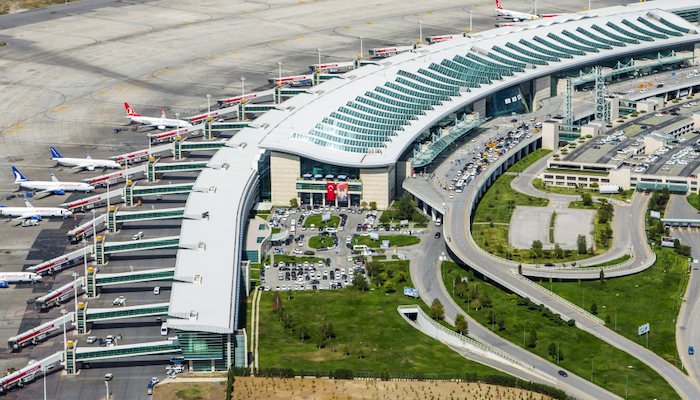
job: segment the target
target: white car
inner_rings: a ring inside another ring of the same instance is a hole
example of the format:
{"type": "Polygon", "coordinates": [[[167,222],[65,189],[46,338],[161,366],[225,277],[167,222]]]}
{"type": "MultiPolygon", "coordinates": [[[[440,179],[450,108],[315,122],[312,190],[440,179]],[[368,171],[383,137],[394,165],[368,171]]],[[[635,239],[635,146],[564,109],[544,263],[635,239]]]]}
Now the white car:
{"type": "Polygon", "coordinates": [[[161,287],[158,286],[154,287],[153,292],[154,295],[159,295],[160,293],[160,288],[161,287]]]}
{"type": "Polygon", "coordinates": [[[120,306],[124,306],[126,301],[126,300],[125,296],[119,296],[113,301],[112,305],[120,306]]]}
{"type": "Polygon", "coordinates": [[[663,114],[659,113],[657,113],[656,112],[655,117],[663,117],[663,114]]]}
{"type": "Polygon", "coordinates": [[[87,343],[90,344],[94,343],[97,339],[97,337],[95,336],[89,336],[87,339],[87,343]]]}
{"type": "Polygon", "coordinates": [[[134,235],[133,234],[132,240],[139,240],[143,238],[145,232],[141,231],[134,235]]]}

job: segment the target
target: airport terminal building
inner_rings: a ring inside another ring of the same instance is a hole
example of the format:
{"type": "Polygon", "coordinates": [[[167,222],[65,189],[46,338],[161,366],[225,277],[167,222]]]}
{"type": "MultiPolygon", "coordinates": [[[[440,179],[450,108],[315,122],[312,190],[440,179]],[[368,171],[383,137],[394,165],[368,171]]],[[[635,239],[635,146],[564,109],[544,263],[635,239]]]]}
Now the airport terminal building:
{"type": "MultiPolygon", "coordinates": [[[[231,365],[247,365],[244,307],[240,306],[245,289],[241,272],[246,223],[251,209],[260,201],[288,207],[292,198],[304,205],[356,205],[374,202],[381,210],[402,194],[402,183],[415,171],[426,169],[448,147],[489,119],[530,113],[542,107],[544,100],[564,93],[568,77],[576,89],[590,88],[595,80],[592,68],[602,65],[605,81],[618,82],[666,69],[678,70],[695,64],[700,51],[697,23],[700,1],[645,2],[532,21],[522,26],[499,28],[423,47],[347,72],[292,97],[256,118],[231,138],[225,148],[219,150],[199,176],[184,212],[189,215],[208,213],[207,219],[183,221],[180,243],[196,244],[197,250],[178,250],[175,276],[193,277],[192,282],[174,282],[170,303],[168,325],[178,331],[184,356],[195,370],[224,370],[231,365]]],[[[576,124],[592,121],[595,107],[591,104],[590,110],[575,116],[576,124]]]]}

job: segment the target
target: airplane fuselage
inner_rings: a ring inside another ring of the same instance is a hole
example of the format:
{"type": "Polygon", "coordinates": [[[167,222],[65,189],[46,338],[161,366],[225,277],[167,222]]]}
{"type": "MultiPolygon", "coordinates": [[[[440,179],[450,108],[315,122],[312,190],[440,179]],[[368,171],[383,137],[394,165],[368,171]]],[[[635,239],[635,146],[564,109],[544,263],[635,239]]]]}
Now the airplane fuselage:
{"type": "Polygon", "coordinates": [[[37,274],[33,273],[23,272],[8,272],[6,273],[0,273],[0,282],[15,283],[31,282],[35,282],[41,280],[41,276],[37,274]]]}
{"type": "Polygon", "coordinates": [[[28,181],[24,182],[16,182],[22,188],[31,190],[50,191],[55,191],[59,190],[66,191],[77,191],[88,192],[92,191],[94,187],[86,183],[78,182],[60,182],[38,181],[28,181]]]}
{"type": "Polygon", "coordinates": [[[192,125],[189,122],[182,120],[146,117],[142,116],[129,116],[132,122],[139,124],[148,125],[158,127],[163,127],[167,128],[174,127],[188,127],[192,125]]]}
{"type": "Polygon", "coordinates": [[[67,217],[72,215],[72,212],[66,209],[54,207],[35,207],[31,208],[25,207],[0,207],[0,215],[8,217],[21,217],[27,215],[43,217],[67,217]]]}
{"type": "Polygon", "coordinates": [[[93,169],[98,168],[119,168],[122,166],[120,164],[114,161],[109,160],[89,159],[67,158],[63,157],[59,158],[55,157],[51,160],[53,160],[63,165],[71,167],[76,167],[95,170],[93,169]]]}

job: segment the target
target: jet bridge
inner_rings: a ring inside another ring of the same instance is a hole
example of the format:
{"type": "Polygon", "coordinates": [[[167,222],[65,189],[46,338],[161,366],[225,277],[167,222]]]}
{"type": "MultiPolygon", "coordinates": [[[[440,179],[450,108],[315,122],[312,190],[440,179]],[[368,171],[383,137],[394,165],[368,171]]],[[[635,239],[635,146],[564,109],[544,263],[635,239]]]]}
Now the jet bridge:
{"type": "Polygon", "coordinates": [[[155,182],[158,175],[173,172],[181,172],[200,171],[208,167],[206,161],[171,163],[161,163],[157,160],[148,161],[146,174],[148,182],[155,182]]]}
{"type": "Polygon", "coordinates": [[[173,142],[173,155],[175,159],[179,161],[185,158],[188,153],[194,151],[201,151],[216,150],[227,146],[227,140],[215,141],[205,141],[189,142],[184,139],[178,141],[173,142]]]}
{"type": "Polygon", "coordinates": [[[106,262],[106,255],[130,251],[149,250],[167,249],[172,248],[190,248],[193,246],[187,246],[181,247],[179,243],[179,236],[171,236],[169,237],[164,237],[122,242],[116,242],[106,243],[102,237],[97,237],[97,245],[95,255],[95,261],[96,265],[104,265],[106,262]]]}
{"type": "Polygon", "coordinates": [[[73,243],[79,242],[84,239],[91,237],[95,232],[95,226],[99,230],[101,229],[101,225],[104,225],[107,219],[106,214],[102,214],[94,219],[90,219],[86,222],[70,230],[67,234],[69,240],[73,243]]]}
{"type": "Polygon", "coordinates": [[[100,287],[122,284],[142,282],[162,281],[169,280],[191,281],[194,279],[188,278],[175,278],[175,268],[152,269],[139,271],[132,271],[120,273],[96,273],[94,268],[88,268],[88,275],[86,293],[88,298],[93,298],[98,295],[100,287]]]}
{"type": "Polygon", "coordinates": [[[152,186],[136,187],[136,182],[128,182],[126,187],[124,188],[125,194],[125,203],[129,206],[133,206],[138,202],[134,199],[138,197],[150,195],[154,196],[158,195],[182,193],[188,193],[193,191],[193,183],[181,184],[176,184],[161,186],[152,186]]]}
{"type": "Polygon", "coordinates": [[[185,134],[190,132],[190,136],[197,136],[202,134],[202,127],[198,126],[188,126],[190,127],[181,128],[165,132],[150,133],[147,135],[151,143],[156,142],[173,141],[185,134]]]}
{"type": "Polygon", "coordinates": [[[78,348],[76,343],[70,341],[66,355],[66,364],[65,369],[68,374],[74,374],[78,372],[77,363],[94,361],[125,357],[153,355],[175,353],[182,353],[177,339],[163,341],[151,342],[123,345],[118,345],[110,347],[92,347],[78,348]]]}
{"type": "Polygon", "coordinates": [[[150,156],[164,152],[168,151],[172,151],[172,144],[163,144],[165,145],[154,146],[149,149],[140,150],[111,157],[109,158],[119,162],[123,164],[127,163],[128,164],[144,161],[149,159],[149,152],[150,156]]]}
{"type": "Polygon", "coordinates": [[[36,345],[39,342],[47,338],[65,325],[72,324],[76,321],[76,312],[70,312],[55,319],[28,330],[8,339],[8,349],[17,350],[30,344],[36,345]]]}
{"type": "Polygon", "coordinates": [[[80,277],[74,281],[62,286],[59,288],[52,291],[45,295],[35,299],[35,305],[38,310],[47,310],[53,306],[58,305],[72,297],[74,297],[74,291],[81,292],[85,284],[85,277],[80,277]]]}
{"type": "Polygon", "coordinates": [[[61,204],[60,206],[72,211],[77,211],[84,212],[106,204],[108,197],[112,202],[115,197],[124,198],[124,188],[120,188],[109,192],[96,195],[61,204]]]}
{"type": "Polygon", "coordinates": [[[160,303],[135,306],[112,308],[101,308],[89,309],[86,302],[84,308],[84,313],[79,314],[79,318],[84,315],[86,323],[100,322],[119,319],[134,318],[163,315],[167,315],[169,307],[169,303],[160,303]]]}
{"type": "Polygon", "coordinates": [[[51,274],[69,266],[75,265],[75,262],[82,261],[84,256],[91,254],[94,246],[90,245],[61,256],[57,257],[33,266],[27,268],[27,271],[39,274],[51,274]]]}
{"type": "Polygon", "coordinates": [[[107,187],[108,183],[110,185],[116,184],[121,179],[125,181],[129,179],[132,179],[140,174],[146,174],[146,166],[144,165],[133,167],[122,170],[95,177],[83,179],[82,182],[85,182],[96,187],[98,186],[107,187]]]}
{"type": "Polygon", "coordinates": [[[34,380],[37,374],[44,374],[48,371],[54,369],[56,365],[64,360],[64,351],[60,351],[38,361],[30,364],[1,378],[0,379],[0,394],[4,394],[8,391],[15,387],[21,387],[34,380]]]}

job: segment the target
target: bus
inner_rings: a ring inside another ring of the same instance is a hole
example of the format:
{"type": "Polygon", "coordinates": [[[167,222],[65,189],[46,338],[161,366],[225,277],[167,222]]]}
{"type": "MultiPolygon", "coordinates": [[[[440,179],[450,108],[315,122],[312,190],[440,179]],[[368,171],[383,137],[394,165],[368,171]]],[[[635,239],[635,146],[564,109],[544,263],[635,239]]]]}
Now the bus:
{"type": "Polygon", "coordinates": [[[463,190],[464,184],[465,186],[464,179],[460,179],[455,186],[455,190],[457,193],[461,193],[463,190]]]}

